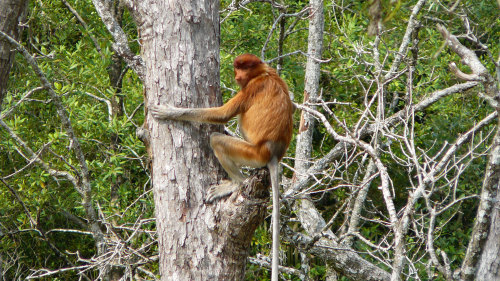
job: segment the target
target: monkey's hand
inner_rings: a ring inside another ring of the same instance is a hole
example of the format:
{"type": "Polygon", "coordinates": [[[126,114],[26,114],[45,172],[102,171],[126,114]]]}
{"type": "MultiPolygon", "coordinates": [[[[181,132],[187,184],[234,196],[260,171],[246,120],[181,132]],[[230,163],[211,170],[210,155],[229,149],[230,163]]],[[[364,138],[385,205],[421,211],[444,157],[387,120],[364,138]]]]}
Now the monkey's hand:
{"type": "Polygon", "coordinates": [[[181,117],[183,113],[183,109],[182,108],[178,108],[170,105],[152,105],[148,108],[152,114],[154,118],[159,119],[163,119],[161,120],[168,119],[175,120],[180,118],[181,117]]]}
{"type": "Polygon", "coordinates": [[[204,200],[208,203],[211,203],[219,199],[230,195],[239,188],[239,184],[228,180],[224,180],[221,184],[217,185],[211,186],[207,194],[206,200],[204,200]]]}

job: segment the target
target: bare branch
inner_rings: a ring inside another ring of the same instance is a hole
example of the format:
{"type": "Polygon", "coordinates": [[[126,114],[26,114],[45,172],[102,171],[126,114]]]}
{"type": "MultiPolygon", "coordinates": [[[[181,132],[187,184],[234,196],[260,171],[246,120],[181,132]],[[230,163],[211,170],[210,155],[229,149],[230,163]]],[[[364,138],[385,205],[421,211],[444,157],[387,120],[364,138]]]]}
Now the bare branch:
{"type": "Polygon", "coordinates": [[[67,8],[76,18],[80,23],[88,34],[88,35],[92,41],[96,49],[99,53],[104,61],[105,58],[104,55],[96,38],[91,34],[88,26],[86,23],[76,10],[65,0],[61,0],[63,3],[67,8]]]}
{"type": "Polygon", "coordinates": [[[72,183],[80,194],[83,195],[83,191],[79,187],[78,181],[73,175],[69,173],[64,171],[60,171],[50,168],[50,166],[41,159],[39,154],[37,154],[31,150],[31,149],[6,123],[0,118],[0,126],[4,128],[9,134],[29,155],[29,162],[28,166],[35,162],[37,163],[46,171],[52,176],[65,178],[72,183]]]}
{"type": "Polygon", "coordinates": [[[33,94],[40,91],[46,89],[43,87],[36,87],[27,92],[18,102],[3,113],[0,115],[0,119],[4,119],[10,116],[13,112],[22,102],[26,100],[33,94]]]}
{"type": "Polygon", "coordinates": [[[464,73],[456,66],[455,62],[451,62],[449,65],[450,68],[455,75],[459,78],[463,80],[470,81],[484,81],[484,78],[481,78],[479,75],[475,74],[468,74],[464,73]]]}
{"type": "MultiPolygon", "coordinates": [[[[256,258],[252,257],[249,257],[248,260],[251,263],[255,264],[259,266],[267,269],[271,269],[271,265],[270,258],[258,254],[256,258]]],[[[282,266],[279,266],[279,271],[282,273],[286,273],[292,275],[298,276],[301,280],[304,280],[305,276],[304,275],[301,271],[294,268],[282,266]]]]}
{"type": "Polygon", "coordinates": [[[26,215],[29,219],[30,221],[31,227],[35,227],[36,226],[36,222],[31,215],[31,214],[28,208],[24,203],[24,202],[19,195],[15,189],[10,186],[7,182],[5,182],[3,178],[0,178],[0,181],[6,186],[23,208],[26,215]]]}
{"type": "Polygon", "coordinates": [[[306,111],[319,119],[325,126],[327,130],[337,141],[342,142],[361,147],[364,150],[372,157],[379,172],[380,173],[381,181],[382,182],[380,188],[382,191],[384,199],[391,219],[391,223],[395,224],[397,220],[396,212],[392,198],[391,192],[389,188],[389,177],[387,173],[387,170],[378,156],[375,150],[368,144],[358,139],[352,137],[342,136],[336,133],[335,131],[324,115],[319,112],[308,107],[302,105],[298,105],[299,108],[306,111]]]}
{"type": "MultiPolygon", "coordinates": [[[[483,83],[485,86],[487,94],[498,99],[499,94],[497,85],[494,79],[490,74],[486,68],[481,62],[477,56],[474,52],[463,45],[458,41],[457,37],[453,35],[442,25],[438,24],[437,28],[442,35],[445,40],[447,44],[456,54],[460,56],[462,62],[471,68],[475,76],[481,77],[484,81],[483,83]]],[[[461,76],[464,73],[460,72],[461,76]]],[[[466,75],[467,78],[471,76],[466,75]]]]}
{"type": "Polygon", "coordinates": [[[326,261],[340,273],[353,280],[366,281],[386,281],[390,280],[390,276],[387,272],[363,259],[352,249],[337,245],[324,238],[312,244],[312,238],[301,233],[292,232],[290,229],[286,228],[285,239],[293,244],[300,250],[304,250],[326,261]]]}
{"type": "Polygon", "coordinates": [[[426,2],[426,0],[420,0],[414,7],[410,16],[408,24],[404,35],[398,51],[396,57],[395,57],[390,69],[386,75],[385,74],[384,81],[391,80],[397,73],[397,69],[398,69],[406,53],[411,40],[411,35],[417,26],[418,24],[416,18],[423,6],[426,2]]]}
{"type": "Polygon", "coordinates": [[[142,81],[144,81],[145,75],[145,66],[144,62],[140,56],[133,53],[130,48],[128,44],[127,36],[114,17],[111,11],[113,3],[113,1],[105,0],[92,0],[93,3],[103,22],[113,37],[115,41],[113,44],[113,48],[124,60],[130,68],[134,70],[142,81]]]}
{"type": "Polygon", "coordinates": [[[103,102],[107,105],[108,111],[108,122],[110,122],[111,124],[113,117],[113,110],[112,105],[110,100],[103,98],[101,98],[91,93],[87,92],[85,92],[85,94],[99,101],[103,102]]]}

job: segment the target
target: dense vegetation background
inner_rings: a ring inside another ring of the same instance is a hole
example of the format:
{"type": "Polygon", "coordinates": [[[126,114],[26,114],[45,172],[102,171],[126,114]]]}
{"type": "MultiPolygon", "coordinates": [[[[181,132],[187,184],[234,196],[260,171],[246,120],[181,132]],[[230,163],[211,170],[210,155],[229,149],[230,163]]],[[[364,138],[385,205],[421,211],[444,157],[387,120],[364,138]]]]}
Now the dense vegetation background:
{"type": "MultiPolygon", "coordinates": [[[[29,278],[56,280],[97,279],[99,266],[108,261],[123,262],[122,271],[136,279],[154,280],[158,275],[158,255],[155,234],[154,208],[150,186],[149,163],[144,144],[136,137],[136,131],[144,122],[142,81],[113,51],[111,37],[90,0],[30,0],[19,41],[32,56],[62,102],[83,151],[91,180],[91,194],[77,188],[82,167],[58,115],[59,109],[25,58],[17,53],[10,75],[0,115],[0,280],[18,280],[29,278]],[[109,250],[105,255],[98,255],[95,237],[89,229],[88,199],[92,203],[109,250]]],[[[483,0],[428,1],[418,15],[418,35],[414,34],[399,71],[380,87],[380,77],[386,75],[396,56],[416,1],[383,0],[380,7],[382,31],[379,37],[368,33],[368,27],[374,20],[370,11],[372,1],[325,1],[323,49],[320,79],[320,100],[313,101],[339,134],[348,135],[402,110],[427,98],[437,91],[466,83],[450,69],[449,63],[454,61],[465,74],[472,71],[446,44],[436,25],[441,24],[466,47],[472,50],[497,80],[500,48],[499,2],[483,0]],[[383,88],[384,99],[375,93],[383,88]]],[[[494,118],[469,133],[481,121],[495,111],[484,87],[475,83],[454,94],[441,96],[437,102],[402,119],[404,125],[380,128],[378,136],[364,136],[362,140],[373,145],[386,168],[395,207],[400,215],[417,187],[429,177],[424,193],[412,206],[411,222],[405,239],[406,257],[404,275],[407,280],[452,280],[445,274],[461,268],[475,221],[489,151],[496,128],[494,118]],[[462,135],[470,136],[464,144],[460,144],[436,175],[427,170],[437,162],[462,135]]],[[[236,10],[234,2],[223,0],[221,4],[221,90],[225,102],[238,89],[233,79],[232,60],[240,53],[255,53],[278,69],[299,104],[303,99],[308,30],[308,1],[250,1],[236,10]]],[[[370,170],[370,162],[363,150],[347,148],[344,155],[327,165],[301,193],[309,196],[340,243],[345,240],[366,259],[389,271],[395,250],[388,224],[390,220],[382,192],[376,188],[382,183],[370,170]],[[358,189],[370,185],[358,230],[347,235],[358,189]]],[[[325,261],[284,242],[282,264],[291,269],[285,276],[291,280],[324,280],[334,275],[325,261]]],[[[252,245],[252,258],[247,267],[247,280],[268,280],[268,270],[261,266],[262,255],[269,255],[270,235],[267,223],[257,228],[252,245]]],[[[322,159],[340,142],[320,123],[313,130],[312,159],[322,159]]],[[[133,52],[139,53],[141,42],[131,15],[122,7],[117,6],[118,15],[133,52]]],[[[285,182],[294,176],[295,141],[283,162],[285,182]]],[[[282,211],[291,230],[302,231],[290,207],[282,211]]],[[[295,115],[298,129],[300,116],[299,110],[295,115]]],[[[339,280],[350,280],[339,274],[339,280]]]]}

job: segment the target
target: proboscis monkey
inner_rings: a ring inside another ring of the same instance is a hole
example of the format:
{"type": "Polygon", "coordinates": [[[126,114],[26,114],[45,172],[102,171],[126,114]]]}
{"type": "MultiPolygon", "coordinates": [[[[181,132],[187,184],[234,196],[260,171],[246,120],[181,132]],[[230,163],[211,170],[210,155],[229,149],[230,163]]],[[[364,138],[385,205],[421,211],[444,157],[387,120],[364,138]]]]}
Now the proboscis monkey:
{"type": "Polygon", "coordinates": [[[239,168],[243,166],[258,167],[266,166],[270,169],[273,197],[273,245],[272,268],[272,281],[278,281],[279,223],[279,173],[278,166],[288,147],[292,136],[294,106],[289,97],[287,84],[278,76],[275,70],[260,60],[257,56],[250,54],[244,54],[237,57],[234,62],[235,79],[242,89],[223,106],[214,108],[202,108],[196,109],[154,105],[150,106],[150,111],[155,118],[221,124],[227,123],[233,116],[238,116],[242,139],[218,133],[213,133],[210,138],[210,144],[220,163],[232,179],[210,188],[205,201],[210,202],[228,195],[237,190],[245,178],[239,168]]]}

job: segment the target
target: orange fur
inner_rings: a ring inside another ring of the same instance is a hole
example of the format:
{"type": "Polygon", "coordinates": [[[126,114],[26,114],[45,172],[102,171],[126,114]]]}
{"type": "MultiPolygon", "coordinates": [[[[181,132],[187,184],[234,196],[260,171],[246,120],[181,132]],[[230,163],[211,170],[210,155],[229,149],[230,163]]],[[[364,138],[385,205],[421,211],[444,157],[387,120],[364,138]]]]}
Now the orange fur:
{"type": "Polygon", "coordinates": [[[248,159],[260,159],[263,167],[273,156],[278,158],[278,162],[282,158],[288,147],[292,136],[293,123],[292,116],[294,109],[288,93],[288,88],[285,82],[277,75],[276,71],[261,61],[258,57],[248,54],[237,56],[234,63],[236,78],[240,78],[242,89],[230,100],[224,105],[211,112],[207,117],[213,120],[223,116],[222,120],[226,121],[235,115],[240,115],[239,122],[242,134],[245,140],[254,146],[253,150],[235,143],[230,153],[236,153],[248,159]]]}
{"type": "Polygon", "coordinates": [[[243,182],[243,176],[239,170],[241,166],[261,167],[267,165],[274,157],[278,162],[283,157],[289,145],[292,135],[292,115],[295,108],[289,97],[287,84],[277,75],[276,71],[260,60],[256,55],[244,54],[237,57],[234,62],[235,79],[241,87],[240,91],[223,106],[215,108],[190,109],[167,106],[152,106],[151,111],[155,118],[193,121],[219,124],[228,122],[232,117],[239,115],[240,130],[244,140],[218,134],[211,135],[211,145],[220,162],[235,182],[243,182]]]}

